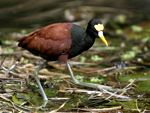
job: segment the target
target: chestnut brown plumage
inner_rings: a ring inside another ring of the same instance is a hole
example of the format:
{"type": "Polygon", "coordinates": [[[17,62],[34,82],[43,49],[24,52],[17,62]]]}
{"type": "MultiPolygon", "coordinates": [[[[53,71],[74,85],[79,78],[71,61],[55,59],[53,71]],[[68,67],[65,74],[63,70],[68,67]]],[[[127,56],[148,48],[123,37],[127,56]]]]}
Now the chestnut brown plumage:
{"type": "Polygon", "coordinates": [[[60,62],[66,62],[68,57],[68,55],[67,54],[71,47],[71,27],[74,25],[70,23],[55,23],[57,24],[52,24],[45,27],[41,29],[35,31],[31,33],[25,37],[22,38],[18,40],[20,42],[18,46],[22,47],[28,50],[35,55],[41,56],[43,58],[49,61],[53,61],[58,60],[60,62]],[[62,56],[67,58],[63,59],[61,58],[62,56]]]}
{"type": "Polygon", "coordinates": [[[88,24],[87,29],[86,31],[80,27],[72,23],[58,23],[49,25],[33,32],[22,38],[21,38],[17,41],[19,41],[18,47],[19,46],[25,49],[26,49],[35,55],[40,56],[46,60],[39,68],[34,71],[35,78],[41,91],[43,98],[43,99],[47,101],[48,100],[42,87],[37,76],[38,75],[38,71],[44,67],[47,63],[49,61],[53,61],[58,60],[59,63],[66,63],[71,74],[72,80],[73,78],[74,83],[85,86],[92,87],[96,87],[86,83],[80,82],[76,79],[75,79],[72,71],[70,66],[68,62],[68,58],[69,59],[76,56],[80,54],[84,51],[89,49],[94,43],[95,39],[96,38],[100,37],[104,43],[108,46],[107,42],[104,37],[103,34],[103,30],[104,28],[100,20],[98,19],[92,19],[88,24]]]}

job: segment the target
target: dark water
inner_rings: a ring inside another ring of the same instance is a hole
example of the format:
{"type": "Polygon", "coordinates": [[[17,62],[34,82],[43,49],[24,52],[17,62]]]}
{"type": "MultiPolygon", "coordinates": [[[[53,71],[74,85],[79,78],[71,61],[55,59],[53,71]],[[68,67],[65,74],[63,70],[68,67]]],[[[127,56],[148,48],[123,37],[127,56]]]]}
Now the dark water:
{"type": "Polygon", "coordinates": [[[0,27],[2,28],[15,27],[24,28],[28,27],[33,28],[38,28],[41,26],[45,26],[45,25],[57,22],[71,21],[72,22],[82,20],[88,20],[92,18],[98,18],[102,19],[107,15],[109,15],[109,19],[110,18],[117,14],[125,14],[130,19],[130,23],[142,21],[144,19],[149,19],[150,10],[149,5],[150,1],[148,0],[131,0],[133,1],[127,0],[118,0],[120,1],[113,0],[106,0],[108,1],[102,0],[92,0],[92,3],[91,0],[44,0],[46,1],[41,0],[35,1],[37,0],[28,0],[24,1],[16,0],[7,0],[5,1],[1,1],[0,8],[0,27]]]}

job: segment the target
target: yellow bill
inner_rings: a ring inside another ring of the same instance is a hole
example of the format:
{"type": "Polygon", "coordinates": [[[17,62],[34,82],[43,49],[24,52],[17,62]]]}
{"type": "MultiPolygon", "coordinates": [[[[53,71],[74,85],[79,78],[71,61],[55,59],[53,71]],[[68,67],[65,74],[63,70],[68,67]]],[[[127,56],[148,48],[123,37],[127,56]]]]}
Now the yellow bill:
{"type": "Polygon", "coordinates": [[[100,39],[104,42],[107,47],[108,45],[108,44],[104,36],[100,36],[100,39]]]}

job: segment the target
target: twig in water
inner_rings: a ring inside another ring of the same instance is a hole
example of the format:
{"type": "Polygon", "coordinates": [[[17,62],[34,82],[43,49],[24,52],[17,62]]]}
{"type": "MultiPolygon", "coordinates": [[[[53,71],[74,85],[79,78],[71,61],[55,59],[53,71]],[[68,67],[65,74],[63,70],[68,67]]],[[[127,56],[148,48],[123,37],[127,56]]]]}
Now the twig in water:
{"type": "Polygon", "coordinates": [[[6,72],[4,76],[5,77],[6,77],[8,73],[14,69],[16,69],[14,68],[18,65],[19,61],[15,61],[17,62],[11,66],[6,72]]]}
{"type": "MultiPolygon", "coordinates": [[[[9,71],[9,73],[10,73],[21,78],[25,78],[16,73],[12,71],[9,71]]],[[[9,70],[4,67],[2,67],[3,70],[7,71],[9,70]]]]}
{"type": "Polygon", "coordinates": [[[3,64],[6,57],[3,57],[2,61],[0,65],[0,69],[1,68],[3,64]]]}

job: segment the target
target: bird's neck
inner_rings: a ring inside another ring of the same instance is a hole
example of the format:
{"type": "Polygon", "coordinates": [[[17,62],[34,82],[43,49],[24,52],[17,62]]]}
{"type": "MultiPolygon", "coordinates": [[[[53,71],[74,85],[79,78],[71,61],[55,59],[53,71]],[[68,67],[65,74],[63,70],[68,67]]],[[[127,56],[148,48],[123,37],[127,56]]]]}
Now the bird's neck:
{"type": "Polygon", "coordinates": [[[91,34],[88,32],[87,34],[87,30],[83,36],[84,38],[83,37],[84,41],[84,44],[86,45],[83,45],[87,47],[88,50],[91,46],[92,48],[92,44],[93,45],[95,41],[95,37],[91,34]]]}
{"type": "MultiPolygon", "coordinates": [[[[87,26],[86,33],[86,34],[90,36],[91,38],[96,38],[93,33],[93,31],[89,28],[87,26]]],[[[96,39],[94,39],[94,40],[95,40],[96,39]]]]}

